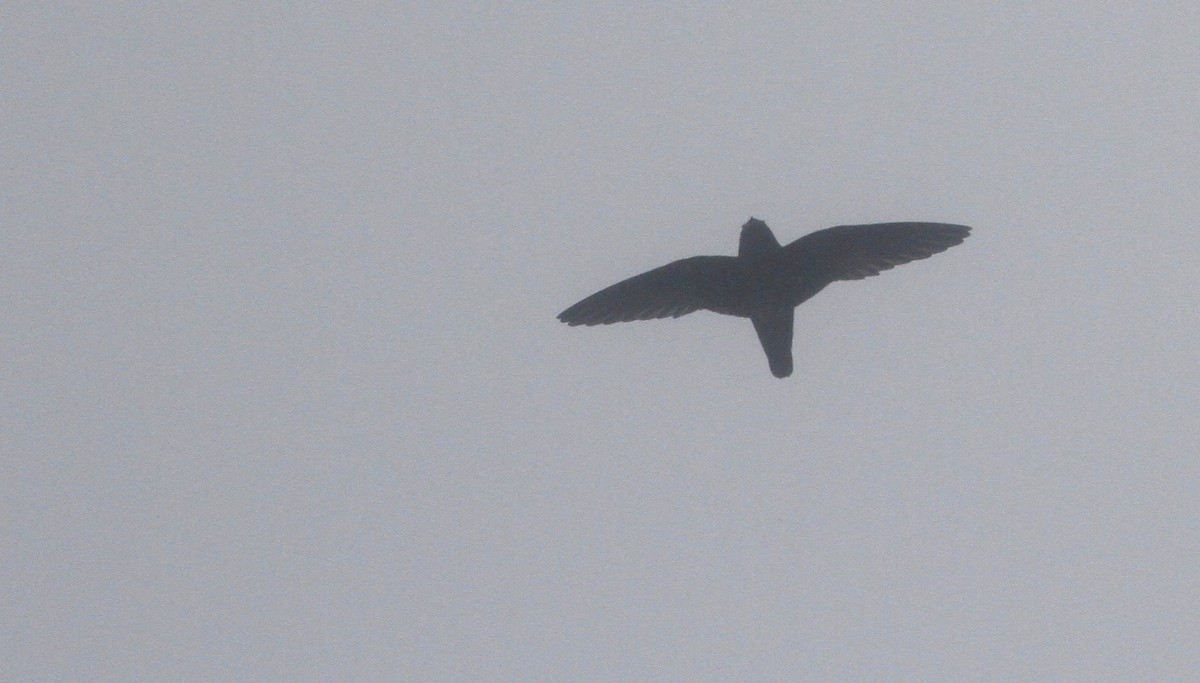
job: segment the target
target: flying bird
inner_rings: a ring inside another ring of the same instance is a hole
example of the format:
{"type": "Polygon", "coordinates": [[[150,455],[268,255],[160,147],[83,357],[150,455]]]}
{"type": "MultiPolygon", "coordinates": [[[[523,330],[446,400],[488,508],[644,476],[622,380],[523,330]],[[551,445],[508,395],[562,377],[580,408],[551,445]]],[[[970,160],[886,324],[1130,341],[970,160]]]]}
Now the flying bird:
{"type": "Polygon", "coordinates": [[[863,279],[898,265],[932,256],[964,241],[971,229],[967,226],[941,223],[905,222],[839,226],[817,231],[782,246],[764,221],[752,217],[742,228],[737,256],[696,256],[678,260],[617,283],[587,297],[560,313],[557,319],[569,325],[594,325],[682,316],[701,309],[751,319],[774,377],[788,377],[793,371],[792,346],[794,309],[833,281],[863,279]]]}

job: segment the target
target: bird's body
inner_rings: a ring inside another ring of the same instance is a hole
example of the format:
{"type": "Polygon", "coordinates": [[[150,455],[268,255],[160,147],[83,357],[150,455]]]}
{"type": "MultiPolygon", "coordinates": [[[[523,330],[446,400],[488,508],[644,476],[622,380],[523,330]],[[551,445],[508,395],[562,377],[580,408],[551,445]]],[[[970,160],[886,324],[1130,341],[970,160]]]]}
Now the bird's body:
{"type": "Polygon", "coordinates": [[[792,373],[793,309],[835,280],[864,278],[903,263],[928,257],[962,242],[971,230],[966,226],[936,223],[889,223],[835,227],[815,232],[782,247],[763,221],[752,218],[743,227],[737,256],[698,256],[682,259],[627,279],[591,295],[562,312],[557,319],[570,325],[592,325],[680,316],[702,309],[752,319],[774,376],[785,377],[792,373]]]}

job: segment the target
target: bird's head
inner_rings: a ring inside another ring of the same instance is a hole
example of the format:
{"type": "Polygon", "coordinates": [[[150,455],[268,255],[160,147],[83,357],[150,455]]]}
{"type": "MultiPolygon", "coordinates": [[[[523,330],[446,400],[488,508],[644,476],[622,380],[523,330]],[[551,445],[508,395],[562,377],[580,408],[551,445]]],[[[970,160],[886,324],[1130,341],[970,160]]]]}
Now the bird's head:
{"type": "Polygon", "coordinates": [[[739,256],[749,256],[764,255],[779,249],[780,245],[771,231],[764,221],[752,217],[742,226],[739,248],[739,256]]]}

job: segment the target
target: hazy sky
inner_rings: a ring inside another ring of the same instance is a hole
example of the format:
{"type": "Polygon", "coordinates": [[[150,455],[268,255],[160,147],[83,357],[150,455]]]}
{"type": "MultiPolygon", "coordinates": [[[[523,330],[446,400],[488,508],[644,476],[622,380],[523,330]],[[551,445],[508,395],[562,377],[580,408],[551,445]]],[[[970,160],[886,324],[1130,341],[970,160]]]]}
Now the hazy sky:
{"type": "Polygon", "coordinates": [[[0,9],[0,316],[0,545],[0,679],[16,681],[317,680],[531,681],[860,680],[1190,680],[1200,668],[1200,231],[1200,7],[1195,2],[963,3],[677,3],[674,10],[590,4],[368,3],[344,6],[15,3],[0,9]],[[738,229],[751,215],[766,220],[783,242],[828,225],[908,219],[973,225],[963,246],[863,281],[836,283],[796,311],[795,375],[774,379],[748,321],[711,314],[598,328],[566,328],[554,315],[596,289],[681,256],[736,253],[738,229]]]}

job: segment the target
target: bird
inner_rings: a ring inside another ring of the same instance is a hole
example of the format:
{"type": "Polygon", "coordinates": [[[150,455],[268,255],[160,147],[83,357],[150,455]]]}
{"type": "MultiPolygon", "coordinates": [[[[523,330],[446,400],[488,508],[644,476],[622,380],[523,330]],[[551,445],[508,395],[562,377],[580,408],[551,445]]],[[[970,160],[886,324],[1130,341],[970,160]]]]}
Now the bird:
{"type": "Polygon", "coordinates": [[[703,255],[680,259],[609,286],[573,304],[556,317],[568,326],[589,326],[681,316],[702,310],[751,319],[774,377],[786,378],[793,373],[792,346],[795,308],[835,281],[864,279],[913,260],[925,259],[963,242],[972,229],[965,225],[923,222],[899,222],[834,226],[808,234],[782,246],[764,221],[751,217],[741,229],[737,256],[703,255]]]}

